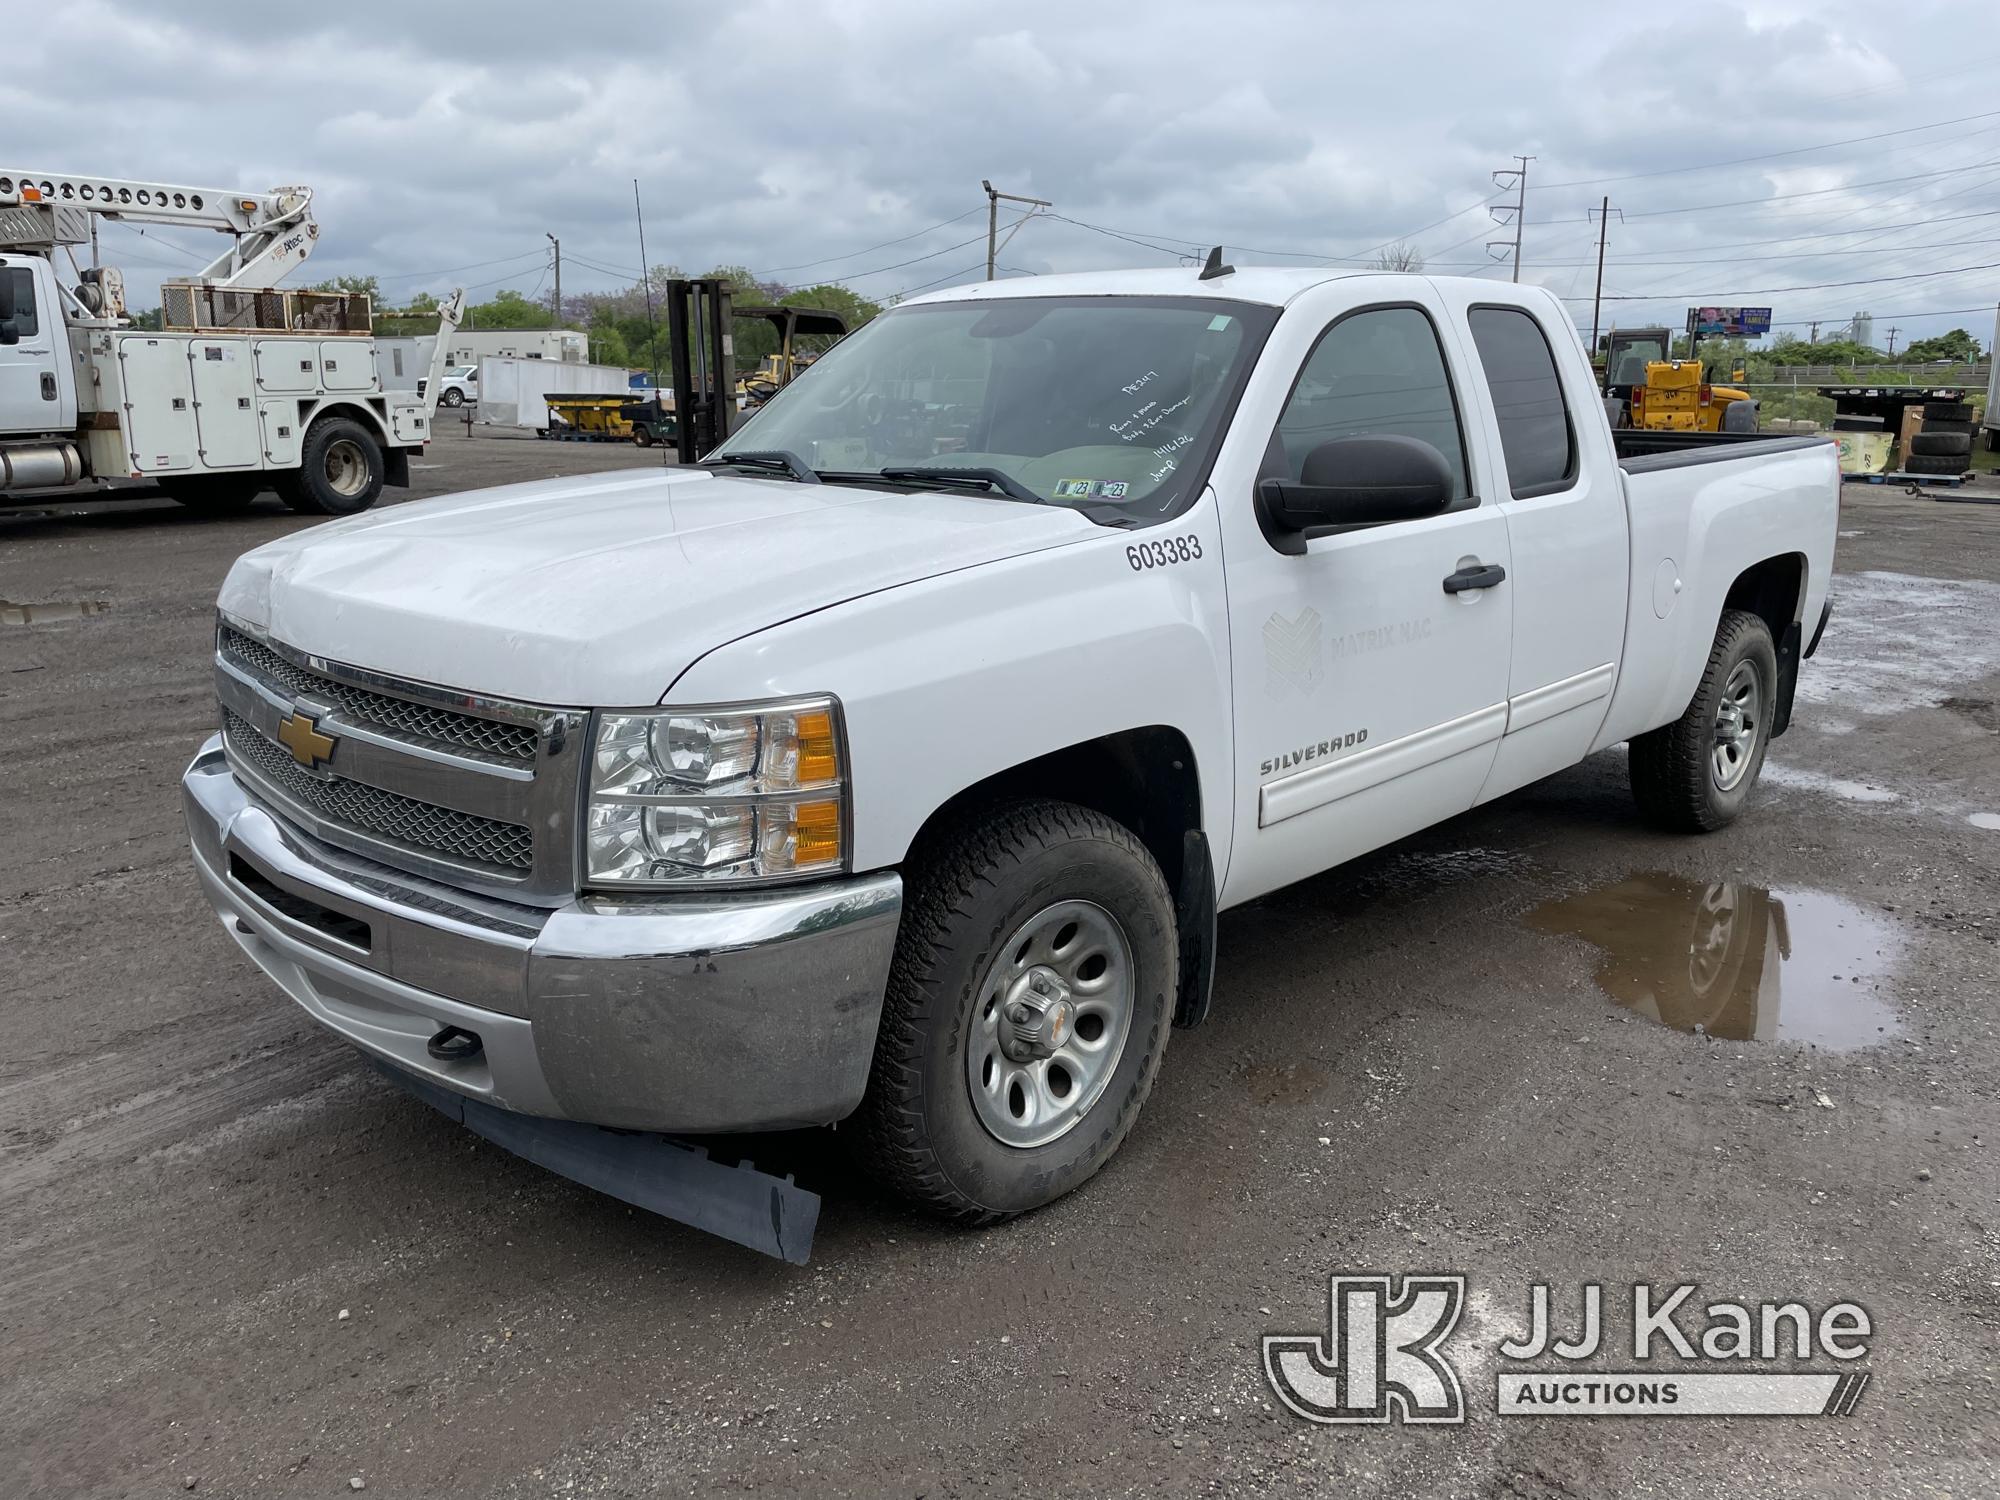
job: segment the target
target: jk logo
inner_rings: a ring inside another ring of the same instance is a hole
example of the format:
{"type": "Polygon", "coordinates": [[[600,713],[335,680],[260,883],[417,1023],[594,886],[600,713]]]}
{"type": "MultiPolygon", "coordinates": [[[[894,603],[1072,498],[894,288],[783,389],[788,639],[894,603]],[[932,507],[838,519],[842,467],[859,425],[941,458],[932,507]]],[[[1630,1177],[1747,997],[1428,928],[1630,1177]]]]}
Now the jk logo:
{"type": "Polygon", "coordinates": [[[1463,1308],[1464,1276],[1403,1276],[1399,1294],[1386,1274],[1329,1277],[1329,1324],[1325,1335],[1266,1335],[1261,1343],[1266,1376],[1279,1399],[1295,1414],[1317,1423],[1405,1423],[1462,1424],[1465,1402],[1457,1373],[1436,1350],[1452,1332],[1463,1308]]]}

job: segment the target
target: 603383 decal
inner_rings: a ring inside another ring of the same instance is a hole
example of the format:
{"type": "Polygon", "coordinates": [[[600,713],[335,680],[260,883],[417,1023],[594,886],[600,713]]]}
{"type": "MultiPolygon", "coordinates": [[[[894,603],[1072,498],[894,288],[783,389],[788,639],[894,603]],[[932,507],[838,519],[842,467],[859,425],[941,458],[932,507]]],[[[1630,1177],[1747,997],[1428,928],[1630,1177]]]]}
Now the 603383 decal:
{"type": "Polygon", "coordinates": [[[1129,544],[1125,550],[1129,566],[1136,572],[1198,560],[1204,556],[1199,536],[1187,535],[1129,544]]]}

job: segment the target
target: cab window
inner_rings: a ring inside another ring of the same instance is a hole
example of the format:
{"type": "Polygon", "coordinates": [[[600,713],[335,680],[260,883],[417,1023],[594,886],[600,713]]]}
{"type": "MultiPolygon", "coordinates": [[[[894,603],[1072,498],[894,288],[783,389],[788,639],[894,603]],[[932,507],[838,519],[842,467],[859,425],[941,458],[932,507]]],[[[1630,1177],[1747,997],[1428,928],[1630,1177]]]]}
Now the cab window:
{"type": "Polygon", "coordinates": [[[1517,308],[1475,307],[1467,317],[1493,401],[1512,495],[1520,499],[1547,494],[1569,487],[1577,475],[1576,439],[1548,338],[1533,317],[1517,308]]]}
{"type": "Polygon", "coordinates": [[[1470,494],[1459,413],[1437,333],[1428,315],[1413,307],[1384,307],[1350,314],[1328,327],[1305,363],[1278,423],[1267,473],[1299,480],[1308,454],[1323,443],[1363,435],[1402,435],[1423,441],[1441,453],[1452,476],[1451,508],[1462,508],[1470,494]]]}
{"type": "Polygon", "coordinates": [[[0,268],[0,274],[10,278],[15,306],[14,329],[22,339],[36,336],[39,330],[34,279],[31,269],[23,267],[0,268]]]}

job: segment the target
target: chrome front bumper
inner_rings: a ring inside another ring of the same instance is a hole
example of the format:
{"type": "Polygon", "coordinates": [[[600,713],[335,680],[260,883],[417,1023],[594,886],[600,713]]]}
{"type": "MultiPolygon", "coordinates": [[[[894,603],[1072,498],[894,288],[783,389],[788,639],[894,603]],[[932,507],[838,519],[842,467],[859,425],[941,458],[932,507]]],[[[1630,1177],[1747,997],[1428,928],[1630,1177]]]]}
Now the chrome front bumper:
{"type": "Polygon", "coordinates": [[[582,899],[552,910],[489,899],[388,868],[318,842],[253,801],[229,769],[218,735],[205,744],[183,777],[183,797],[197,873],[227,932],[314,1019],[380,1059],[466,1096],[522,1113],[638,1130],[710,1134],[828,1123],[854,1110],[866,1084],[901,909],[902,881],[894,872],[752,894],[582,899]],[[438,1061],[427,1043],[448,1025],[477,1033],[484,1048],[468,1061],[438,1061]]]}

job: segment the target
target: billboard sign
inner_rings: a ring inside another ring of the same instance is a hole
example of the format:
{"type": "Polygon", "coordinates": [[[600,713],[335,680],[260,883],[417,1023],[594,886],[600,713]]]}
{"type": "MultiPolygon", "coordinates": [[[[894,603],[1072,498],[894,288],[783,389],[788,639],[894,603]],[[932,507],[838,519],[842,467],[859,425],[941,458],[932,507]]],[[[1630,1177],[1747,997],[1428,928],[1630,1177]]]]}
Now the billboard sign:
{"type": "Polygon", "coordinates": [[[1767,334],[1771,328],[1772,309],[1767,307],[1710,307],[1689,308],[1687,327],[1690,335],[1713,335],[1756,336],[1767,334]]]}

